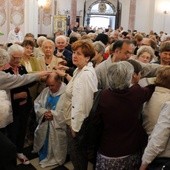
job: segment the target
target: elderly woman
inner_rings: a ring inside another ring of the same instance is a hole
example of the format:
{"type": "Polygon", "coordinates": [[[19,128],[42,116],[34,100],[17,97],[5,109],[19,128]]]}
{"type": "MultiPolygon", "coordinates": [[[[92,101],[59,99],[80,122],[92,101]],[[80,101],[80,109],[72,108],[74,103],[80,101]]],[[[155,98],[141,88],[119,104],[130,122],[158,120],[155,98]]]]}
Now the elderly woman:
{"type": "Polygon", "coordinates": [[[149,63],[153,60],[151,59],[154,59],[155,55],[154,54],[154,50],[149,46],[142,46],[137,50],[137,54],[136,59],[144,63],[149,63]]]}
{"type": "Polygon", "coordinates": [[[95,50],[95,57],[92,59],[94,66],[95,67],[103,61],[104,59],[103,54],[104,56],[105,50],[105,46],[101,41],[97,41],[93,43],[95,50]]]}
{"type": "Polygon", "coordinates": [[[63,62],[63,59],[59,58],[58,58],[53,54],[55,49],[55,45],[53,41],[48,39],[47,39],[43,41],[42,46],[42,51],[44,52],[44,56],[37,58],[40,65],[40,69],[43,70],[51,71],[56,67],[58,66],[60,62],[63,62]]]}
{"type": "MultiPolygon", "coordinates": [[[[28,120],[31,108],[33,107],[30,94],[29,92],[28,85],[27,85],[16,88],[15,88],[10,91],[13,114],[13,123],[11,123],[8,127],[8,133],[9,137],[14,144],[16,145],[17,151],[17,156],[20,161],[24,164],[29,164],[29,161],[27,157],[23,154],[23,150],[28,120]]],[[[20,62],[22,58],[24,50],[20,45],[16,44],[13,45],[8,48],[8,52],[10,56],[10,60],[8,64],[6,64],[5,68],[7,69],[3,70],[7,73],[18,75],[21,74],[19,75],[27,74],[27,72],[24,66],[20,64],[20,62]]]]}
{"type": "Polygon", "coordinates": [[[156,87],[154,92],[150,100],[146,104],[144,108],[143,117],[143,125],[148,135],[151,137],[149,142],[145,150],[142,160],[142,165],[141,170],[143,170],[147,169],[147,167],[150,163],[152,164],[148,167],[151,169],[157,168],[155,166],[161,159],[164,163],[168,160],[170,160],[170,144],[169,135],[170,137],[169,126],[167,122],[168,120],[169,122],[169,110],[163,107],[168,104],[165,104],[170,101],[170,66],[166,66],[161,68],[157,74],[157,76],[155,82],[156,87]],[[162,111],[163,109],[166,111],[162,111]],[[161,115],[160,114],[161,111],[161,115]]]}
{"type": "Polygon", "coordinates": [[[106,169],[111,169],[118,170],[122,169],[127,170],[137,170],[140,165],[140,152],[143,146],[146,141],[144,130],[140,121],[140,110],[143,105],[151,96],[154,89],[153,85],[152,87],[141,88],[138,84],[131,86],[132,77],[134,73],[134,68],[130,63],[126,61],[122,61],[113,64],[109,67],[107,75],[108,77],[110,88],[102,91],[98,107],[96,111],[96,115],[95,120],[101,120],[103,123],[103,128],[101,138],[99,142],[99,147],[97,157],[96,168],[97,170],[106,169]]]}
{"type": "Polygon", "coordinates": [[[42,36],[41,36],[37,38],[37,43],[38,47],[36,48],[34,48],[33,55],[36,57],[40,57],[40,58],[44,56],[44,54],[42,50],[42,45],[43,41],[47,39],[46,37],[42,36]]]}
{"type": "Polygon", "coordinates": [[[76,70],[75,70],[72,79],[67,73],[61,72],[59,69],[58,72],[61,76],[63,76],[68,80],[70,80],[66,88],[65,94],[61,96],[58,106],[58,111],[60,111],[64,114],[68,128],[69,150],[70,158],[73,164],[74,168],[74,170],[86,170],[87,168],[87,159],[86,148],[82,147],[79,142],[79,136],[78,134],[81,128],[83,122],[86,117],[88,116],[92,106],[93,102],[93,95],[97,90],[97,85],[98,83],[95,71],[91,62],[91,60],[95,55],[95,51],[93,47],[92,43],[83,40],[79,40],[72,44],[73,54],[73,64],[77,66],[76,70]]]}

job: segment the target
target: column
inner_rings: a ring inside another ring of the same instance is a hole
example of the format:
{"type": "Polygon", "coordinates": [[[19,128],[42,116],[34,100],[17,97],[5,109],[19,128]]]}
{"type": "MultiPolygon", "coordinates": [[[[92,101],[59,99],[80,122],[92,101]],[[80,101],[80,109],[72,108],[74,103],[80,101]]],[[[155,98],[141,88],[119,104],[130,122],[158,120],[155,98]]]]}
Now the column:
{"type": "Polygon", "coordinates": [[[25,11],[24,26],[24,32],[27,33],[29,32],[34,34],[35,38],[37,37],[38,31],[38,4],[37,0],[25,0],[25,9],[24,7],[25,11]]]}
{"type": "Polygon", "coordinates": [[[129,16],[129,20],[128,29],[132,30],[133,31],[135,26],[135,22],[136,10],[136,0],[130,0],[130,5],[129,16]]]}
{"type": "Polygon", "coordinates": [[[71,5],[70,18],[70,25],[72,29],[75,25],[76,23],[77,7],[77,0],[71,0],[71,5]]]}

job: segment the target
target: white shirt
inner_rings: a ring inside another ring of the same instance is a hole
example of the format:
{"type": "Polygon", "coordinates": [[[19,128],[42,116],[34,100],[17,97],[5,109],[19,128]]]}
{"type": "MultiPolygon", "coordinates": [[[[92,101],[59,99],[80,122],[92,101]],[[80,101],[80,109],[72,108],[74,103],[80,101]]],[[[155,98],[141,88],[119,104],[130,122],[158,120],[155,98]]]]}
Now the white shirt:
{"type": "Polygon", "coordinates": [[[157,122],[152,133],[151,134],[150,139],[149,141],[142,157],[142,164],[148,164],[152,162],[155,158],[156,157],[169,157],[170,159],[170,101],[169,101],[165,103],[162,108],[157,122]]]}
{"type": "Polygon", "coordinates": [[[20,31],[17,33],[16,34],[14,30],[11,30],[8,35],[7,43],[22,43],[23,41],[23,35],[21,31],[20,31]]]}
{"type": "Polygon", "coordinates": [[[89,114],[90,111],[93,103],[93,96],[95,91],[96,93],[98,83],[96,74],[91,62],[86,66],[84,66],[82,70],[79,73],[78,69],[75,70],[74,75],[72,79],[73,83],[72,99],[71,116],[71,126],[74,131],[77,132],[79,131],[84,120],[89,114]]]}

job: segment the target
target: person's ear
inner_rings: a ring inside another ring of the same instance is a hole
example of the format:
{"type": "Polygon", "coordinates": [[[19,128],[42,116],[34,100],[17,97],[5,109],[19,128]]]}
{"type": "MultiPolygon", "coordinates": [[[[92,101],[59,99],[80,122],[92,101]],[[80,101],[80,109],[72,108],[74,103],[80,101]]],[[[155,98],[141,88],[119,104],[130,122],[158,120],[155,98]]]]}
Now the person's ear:
{"type": "Polygon", "coordinates": [[[115,53],[120,54],[118,53],[122,53],[121,52],[120,48],[116,48],[118,49],[115,49],[115,53]]]}
{"type": "Polygon", "coordinates": [[[90,57],[86,57],[86,61],[89,62],[90,61],[90,57]]]}

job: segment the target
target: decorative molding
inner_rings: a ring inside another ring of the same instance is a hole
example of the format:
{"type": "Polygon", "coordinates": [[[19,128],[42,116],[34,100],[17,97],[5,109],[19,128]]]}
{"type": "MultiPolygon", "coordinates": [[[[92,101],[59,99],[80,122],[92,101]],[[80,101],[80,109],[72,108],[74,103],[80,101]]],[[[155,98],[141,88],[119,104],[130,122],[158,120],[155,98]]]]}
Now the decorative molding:
{"type": "Polygon", "coordinates": [[[22,25],[24,22],[24,10],[22,9],[17,10],[15,9],[11,9],[11,13],[10,18],[11,20],[11,24],[14,24],[16,26],[22,25]]]}
{"type": "Polygon", "coordinates": [[[47,26],[51,25],[51,15],[49,14],[44,14],[43,17],[43,23],[46,27],[47,26]]]}
{"type": "Polygon", "coordinates": [[[105,3],[100,2],[98,8],[99,12],[104,13],[106,12],[106,8],[107,8],[105,3]]]}
{"type": "Polygon", "coordinates": [[[87,15],[107,15],[111,16],[116,15],[117,11],[117,7],[113,4],[107,0],[104,0],[100,2],[96,1],[92,3],[86,8],[87,12],[87,15]],[[98,6],[97,10],[93,11],[95,10],[92,10],[94,6],[96,6],[97,4],[98,6]],[[110,7],[109,11],[107,7],[108,6],[110,7]]]}
{"type": "Polygon", "coordinates": [[[51,13],[52,9],[52,0],[46,0],[46,2],[45,6],[39,7],[38,14],[38,24],[40,24],[41,23],[40,19],[41,21],[42,19],[42,27],[43,25],[47,26],[51,25],[51,21],[52,11],[51,13]]]}

